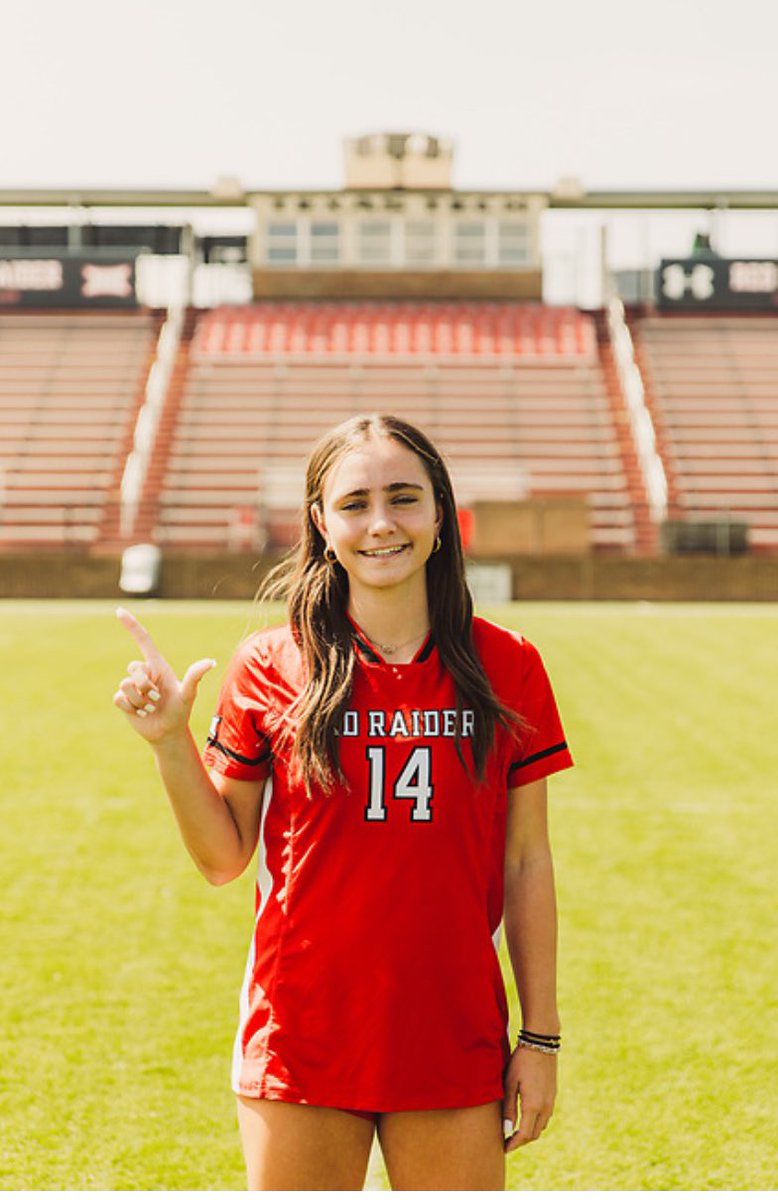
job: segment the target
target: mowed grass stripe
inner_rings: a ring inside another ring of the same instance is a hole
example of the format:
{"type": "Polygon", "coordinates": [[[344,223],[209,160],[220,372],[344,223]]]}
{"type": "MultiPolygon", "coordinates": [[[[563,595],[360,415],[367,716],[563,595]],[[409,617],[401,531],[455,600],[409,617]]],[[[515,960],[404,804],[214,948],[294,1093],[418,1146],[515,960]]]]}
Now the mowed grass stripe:
{"type": "MultiPolygon", "coordinates": [[[[649,606],[514,605],[487,613],[522,630],[539,645],[553,678],[577,766],[551,781],[551,816],[561,911],[560,980],[565,1037],[559,1109],[546,1136],[510,1159],[510,1186],[525,1189],[755,1189],[775,1186],[771,1129],[776,1115],[774,880],[776,741],[773,729],[778,652],[776,606],[649,606]]],[[[109,700],[134,648],[107,604],[0,603],[0,650],[3,660],[3,886],[0,1027],[1,1186],[9,1189],[239,1189],[245,1186],[227,1072],[253,904],[251,872],[227,889],[210,890],[189,862],[160,791],[148,751],[125,726],[109,700]]],[[[221,673],[234,646],[257,619],[251,605],[147,602],[136,608],[178,669],[207,654],[220,664],[204,681],[194,719],[198,739],[205,735],[221,673]]]]}

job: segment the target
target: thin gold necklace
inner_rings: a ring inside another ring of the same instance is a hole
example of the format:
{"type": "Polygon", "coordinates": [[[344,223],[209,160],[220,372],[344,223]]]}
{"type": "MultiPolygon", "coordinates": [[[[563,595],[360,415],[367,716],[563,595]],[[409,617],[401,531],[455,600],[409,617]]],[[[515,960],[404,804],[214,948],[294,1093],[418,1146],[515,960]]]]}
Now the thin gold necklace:
{"type": "Polygon", "coordinates": [[[379,650],[385,655],[390,655],[396,653],[400,650],[418,640],[426,636],[426,629],[424,633],[408,640],[408,641],[392,646],[383,644],[378,642],[374,643],[379,650]]]}
{"type": "Polygon", "coordinates": [[[421,634],[416,635],[401,643],[393,645],[384,644],[366,634],[365,635],[370,642],[385,655],[390,655],[395,653],[416,641],[425,637],[429,629],[425,629],[421,634]]]}

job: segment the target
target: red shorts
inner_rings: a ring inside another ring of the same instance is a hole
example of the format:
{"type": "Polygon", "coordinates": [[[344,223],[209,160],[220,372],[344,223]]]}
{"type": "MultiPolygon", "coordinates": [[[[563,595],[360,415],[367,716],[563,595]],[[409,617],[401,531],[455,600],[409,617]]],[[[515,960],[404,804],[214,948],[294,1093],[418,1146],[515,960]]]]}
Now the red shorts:
{"type": "Polygon", "coordinates": [[[360,1118],[375,1123],[380,1115],[379,1113],[367,1110],[344,1109],[343,1111],[360,1118]]]}

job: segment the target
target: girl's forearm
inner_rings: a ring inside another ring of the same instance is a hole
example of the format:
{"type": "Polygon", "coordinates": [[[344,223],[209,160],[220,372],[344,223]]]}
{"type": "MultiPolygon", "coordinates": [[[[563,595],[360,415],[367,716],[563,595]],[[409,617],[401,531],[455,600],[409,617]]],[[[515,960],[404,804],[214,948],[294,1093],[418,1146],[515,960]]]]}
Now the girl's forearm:
{"type": "Polygon", "coordinates": [[[549,851],[536,855],[527,861],[506,865],[504,916],[505,935],[520,1001],[523,1026],[535,1032],[549,1034],[558,1033],[560,1028],[556,989],[557,949],[557,913],[552,859],[549,851]]]}
{"type": "Polygon", "coordinates": [[[209,776],[190,731],[187,727],[183,732],[166,740],[154,743],[153,749],[158,769],[176,818],[184,842],[197,867],[209,882],[219,884],[234,878],[243,864],[243,858],[240,832],[227,802],[221,795],[209,776]]]}

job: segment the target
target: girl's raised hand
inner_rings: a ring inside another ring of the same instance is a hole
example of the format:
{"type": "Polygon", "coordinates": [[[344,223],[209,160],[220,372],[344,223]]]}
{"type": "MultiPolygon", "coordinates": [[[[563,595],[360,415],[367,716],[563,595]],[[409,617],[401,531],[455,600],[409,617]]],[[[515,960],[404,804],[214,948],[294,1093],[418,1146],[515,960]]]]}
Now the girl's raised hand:
{"type": "Polygon", "coordinates": [[[179,736],[186,731],[200,680],[215,664],[214,659],[202,659],[190,665],[181,680],[160,652],[145,627],[127,609],[119,608],[116,615],[133,638],[143,657],[129,663],[127,676],[122,680],[113,698],[114,704],[125,713],[132,727],[150,743],[157,743],[169,738],[179,736]]]}

